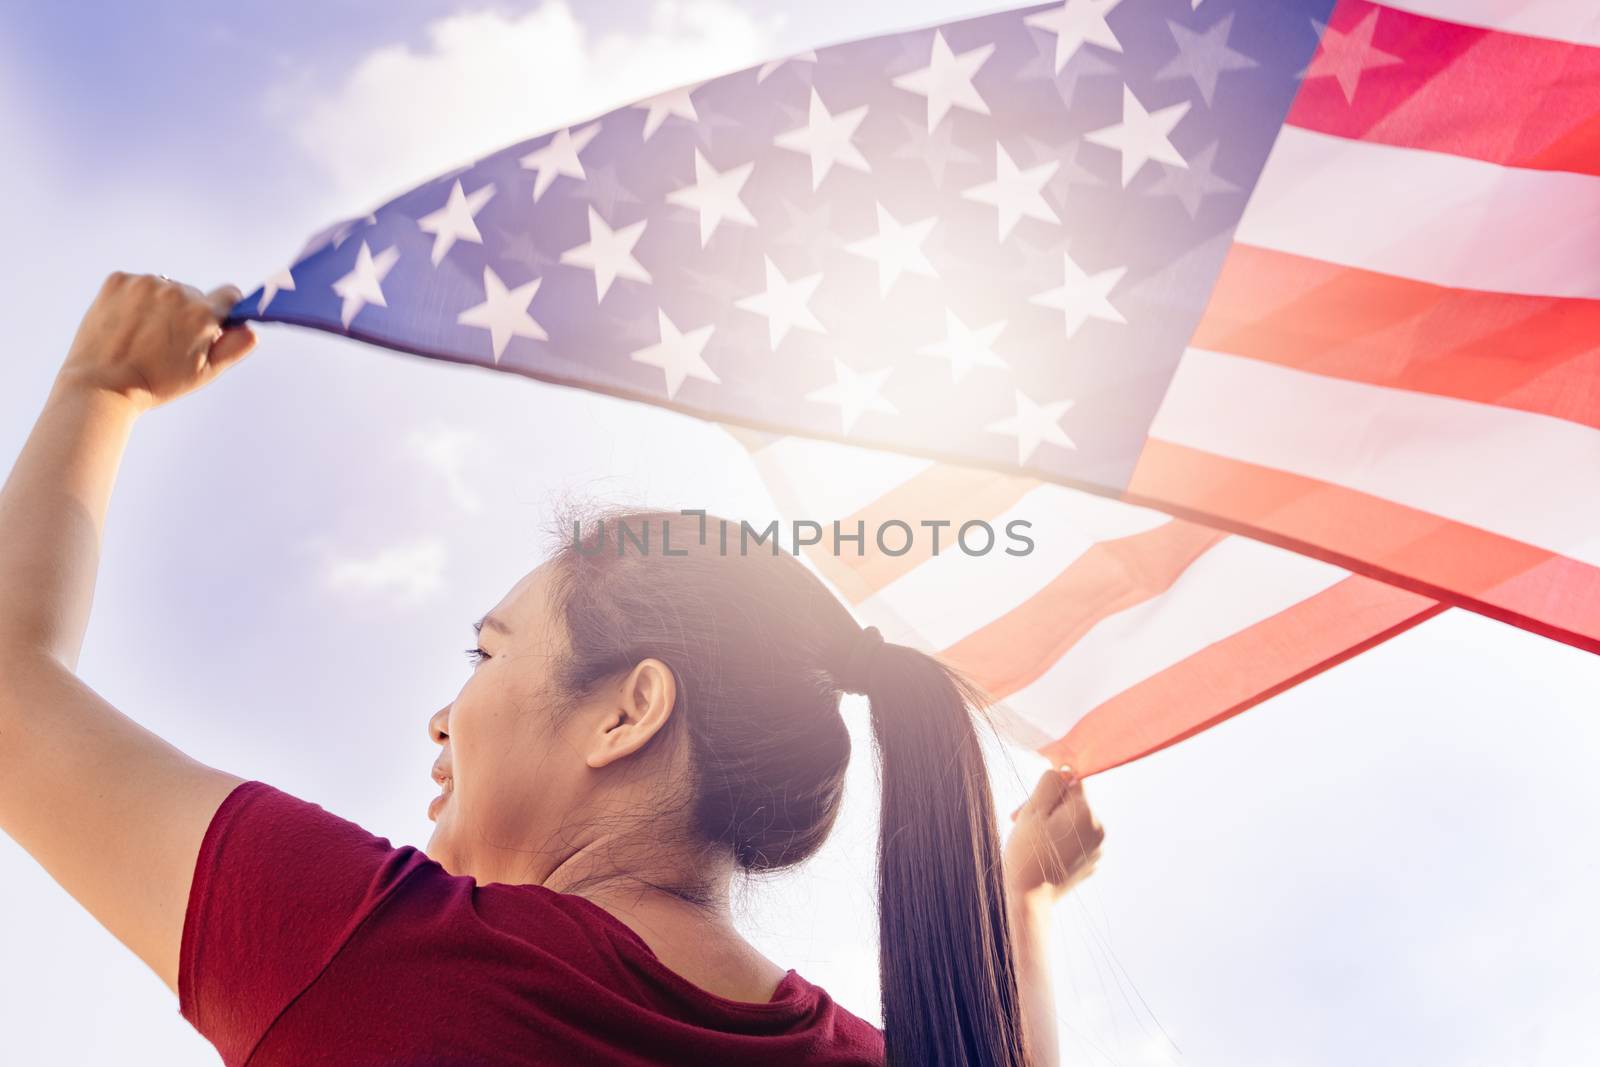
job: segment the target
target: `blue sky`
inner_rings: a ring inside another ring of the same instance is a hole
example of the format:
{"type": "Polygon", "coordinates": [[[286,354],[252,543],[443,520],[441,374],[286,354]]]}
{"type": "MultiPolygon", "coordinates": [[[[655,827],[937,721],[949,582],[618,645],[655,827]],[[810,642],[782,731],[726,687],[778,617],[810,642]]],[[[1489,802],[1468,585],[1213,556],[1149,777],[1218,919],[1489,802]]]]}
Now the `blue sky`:
{"type": "MultiPolygon", "coordinates": [[[[1600,874],[1589,840],[1600,809],[1599,658],[1454,610],[1187,743],[1088,783],[1109,836],[1100,872],[1062,907],[1054,949],[1069,1062],[1134,1065],[1565,1064],[1600,1061],[1600,929],[1590,915],[1600,874]]],[[[418,359],[303,330],[263,326],[259,350],[210,389],[152,413],[136,428],[111,509],[96,605],[80,669],[99,693],[201,759],[306,796],[398,842],[424,842],[432,753],[423,725],[464,680],[471,623],[541,558],[548,506],[562,492],[763,517],[778,513],[740,452],[717,428],[661,411],[472,368],[418,359]]],[[[89,19],[71,5],[12,5],[0,20],[0,136],[10,162],[0,177],[10,255],[0,265],[0,309],[10,332],[0,364],[0,460],[10,469],[81,315],[106,272],[124,268],[249,289],[284,264],[311,232],[476,153],[665,88],[797,49],[995,8],[964,2],[629,3],[461,5],[333,1],[314,4],[105,4],[89,19]],[[428,107],[437,132],[396,139],[392,112],[428,107]]],[[[17,1063],[216,1063],[165,989],[8,841],[0,840],[7,915],[0,926],[0,1017],[17,1063]]],[[[877,1011],[870,866],[875,786],[858,707],[858,742],[845,818],[836,839],[807,869],[744,893],[740,921],[763,948],[869,1018],[877,1011]]],[[[1005,811],[1036,775],[1039,761],[1014,751],[995,770],[1005,811]]]]}

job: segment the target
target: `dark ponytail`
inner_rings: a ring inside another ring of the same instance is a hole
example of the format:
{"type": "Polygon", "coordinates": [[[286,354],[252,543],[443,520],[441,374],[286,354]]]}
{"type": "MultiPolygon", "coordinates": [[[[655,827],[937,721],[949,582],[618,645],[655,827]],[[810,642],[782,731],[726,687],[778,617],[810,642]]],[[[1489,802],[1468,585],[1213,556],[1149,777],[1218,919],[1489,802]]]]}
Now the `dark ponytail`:
{"type": "MultiPolygon", "coordinates": [[[[772,547],[741,550],[739,525],[712,515],[692,524],[684,514],[611,508],[592,515],[578,549],[581,520],[570,510],[558,522],[558,533],[573,532],[555,555],[554,601],[571,645],[554,670],[559,693],[575,697],[650,655],[669,663],[679,682],[678,705],[654,750],[687,746],[692,770],[682,804],[664,802],[652,817],[665,821],[651,839],[659,848],[676,827],[739,870],[772,871],[794,866],[816,852],[837,819],[851,742],[838,705],[841,692],[867,693],[882,785],[881,834],[878,863],[883,1018],[889,1067],[1027,1067],[995,812],[974,715],[986,699],[967,679],[916,648],[883,642],[875,628],[860,629],[843,603],[795,557],[772,547]],[[662,551],[631,550],[629,544],[660,544],[662,551]],[[733,526],[730,539],[706,530],[733,526]],[[674,552],[664,551],[669,523],[674,552]]],[[[704,897],[719,868],[700,864],[706,885],[672,886],[685,900],[704,897]]]]}
{"type": "Polygon", "coordinates": [[[910,647],[883,643],[874,627],[858,633],[842,651],[836,678],[842,690],[867,694],[882,787],[880,841],[878,861],[882,1003],[889,1067],[1024,1067],[1029,1061],[1023,1042],[1018,989],[1003,887],[1000,845],[991,790],[970,707],[982,707],[984,694],[936,659],[910,647]]]}

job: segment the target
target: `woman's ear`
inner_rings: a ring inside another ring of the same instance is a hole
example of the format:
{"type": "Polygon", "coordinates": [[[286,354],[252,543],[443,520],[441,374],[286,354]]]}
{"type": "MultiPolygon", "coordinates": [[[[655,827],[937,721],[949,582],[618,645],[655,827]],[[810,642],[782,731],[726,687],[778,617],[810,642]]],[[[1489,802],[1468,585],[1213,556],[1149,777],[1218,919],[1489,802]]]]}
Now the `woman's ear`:
{"type": "Polygon", "coordinates": [[[671,669],[659,659],[647,658],[638,663],[612,692],[612,703],[586,755],[587,766],[597,769],[638,751],[668,723],[676,702],[676,679],[671,669]]]}

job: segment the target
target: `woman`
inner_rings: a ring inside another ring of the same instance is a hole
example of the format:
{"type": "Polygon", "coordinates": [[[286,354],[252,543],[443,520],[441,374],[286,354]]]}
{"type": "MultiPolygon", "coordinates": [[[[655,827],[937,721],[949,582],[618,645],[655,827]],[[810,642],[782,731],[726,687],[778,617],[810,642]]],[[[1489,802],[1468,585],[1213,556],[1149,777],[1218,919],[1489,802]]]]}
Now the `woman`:
{"type": "Polygon", "coordinates": [[[611,513],[604,532],[564,548],[518,583],[480,623],[479,663],[455,700],[432,715],[435,830],[425,852],[393,846],[312,804],[195,762],[120,714],[73,675],[91,601],[101,532],[120,455],[137,414],[202,386],[253,348],[250,329],[220,324],[240,293],[229,285],[207,294],[160,277],[112,274],[89,310],[0,500],[0,825],[178,994],[183,1014],[232,1064],[941,1064],[1014,1065],[1054,1063],[1054,1020],[1041,946],[1049,905],[1092,868],[1102,835],[1071,775],[1047,773],[1021,812],[1003,860],[966,683],[919,650],[881,642],[790,555],[724,554],[675,532],[673,554],[613,551],[619,520],[639,530],[660,515],[611,513]],[[868,695],[883,784],[880,878],[884,1031],[837,1006],[822,989],[762,956],[734,930],[727,895],[734,874],[796,865],[820,847],[837,815],[850,743],[838,706],[841,691],[868,695]]]}

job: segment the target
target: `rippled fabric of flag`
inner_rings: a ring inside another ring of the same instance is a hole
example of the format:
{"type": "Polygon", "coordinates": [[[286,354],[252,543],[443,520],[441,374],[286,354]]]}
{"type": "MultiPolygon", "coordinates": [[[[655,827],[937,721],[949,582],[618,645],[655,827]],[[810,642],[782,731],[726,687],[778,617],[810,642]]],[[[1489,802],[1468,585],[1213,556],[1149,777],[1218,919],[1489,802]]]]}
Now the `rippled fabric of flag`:
{"type": "MultiPolygon", "coordinates": [[[[1190,733],[1450,606],[1461,606],[1600,652],[1600,21],[1581,4],[1519,5],[1482,0],[1068,0],[836,45],[683,87],[499,150],[315,236],[291,266],[241,302],[235,317],[313,326],[431,358],[465,362],[661,405],[769,436],[745,442],[821,441],[912,457],[942,473],[901,472],[840,509],[845,516],[920,476],[924,511],[1015,507],[1029,487],[1125,510],[1093,536],[1039,545],[1056,570],[1009,582],[956,627],[920,625],[907,607],[901,631],[982,676],[999,696],[1036,691],[1020,735],[1066,759],[1085,751],[1063,739],[1094,713],[1137,727],[1087,763],[1109,766],[1190,733]],[[1219,543],[1256,547],[1211,564],[1221,599],[1161,615],[1154,609],[1219,543]],[[1154,570],[1109,545],[1156,528],[1129,515],[1175,515],[1154,570]],[[1092,676],[1108,650],[1143,643],[1156,653],[1112,676],[1092,676]],[[1277,582],[1264,551],[1301,560],[1302,587],[1277,582]],[[1093,612],[1076,599],[1091,546],[1099,546],[1093,612]],[[1108,619],[1119,626],[1064,672],[1071,650],[1108,619]]],[[[916,557],[878,570],[857,605],[920,570],[916,557]]],[[[999,587],[966,573],[946,593],[999,587]]]]}

